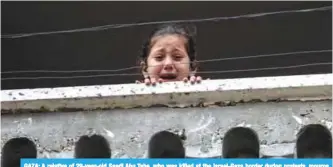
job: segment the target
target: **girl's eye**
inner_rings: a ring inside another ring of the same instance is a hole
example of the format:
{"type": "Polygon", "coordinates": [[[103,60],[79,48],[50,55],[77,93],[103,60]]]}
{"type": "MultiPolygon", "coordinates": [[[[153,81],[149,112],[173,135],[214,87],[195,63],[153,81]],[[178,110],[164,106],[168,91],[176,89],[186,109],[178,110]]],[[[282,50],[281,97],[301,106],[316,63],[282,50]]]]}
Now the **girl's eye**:
{"type": "Polygon", "coordinates": [[[180,55],[177,55],[173,56],[176,61],[180,61],[183,57],[180,55]]]}
{"type": "Polygon", "coordinates": [[[158,62],[159,61],[163,60],[163,56],[162,55],[159,55],[155,56],[155,58],[158,62]]]}

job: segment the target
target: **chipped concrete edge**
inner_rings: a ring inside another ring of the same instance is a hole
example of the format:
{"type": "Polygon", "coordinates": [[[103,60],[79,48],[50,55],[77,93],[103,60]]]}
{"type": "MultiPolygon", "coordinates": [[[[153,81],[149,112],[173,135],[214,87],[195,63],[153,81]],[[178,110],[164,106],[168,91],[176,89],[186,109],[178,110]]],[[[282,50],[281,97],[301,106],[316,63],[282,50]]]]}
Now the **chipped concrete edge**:
{"type": "Polygon", "coordinates": [[[228,105],[241,102],[261,101],[262,102],[279,100],[284,101],[297,100],[295,101],[318,100],[325,100],[332,99],[332,74],[317,74],[313,75],[302,75],[269,77],[245,78],[236,79],[206,80],[201,83],[197,84],[178,82],[173,82],[158,84],[154,86],[147,86],[143,84],[128,84],[87,86],[49,88],[31,89],[1,90],[1,113],[25,112],[38,111],[57,111],[94,110],[124,108],[150,107],[157,106],[176,107],[203,106],[211,104],[228,105]]]}

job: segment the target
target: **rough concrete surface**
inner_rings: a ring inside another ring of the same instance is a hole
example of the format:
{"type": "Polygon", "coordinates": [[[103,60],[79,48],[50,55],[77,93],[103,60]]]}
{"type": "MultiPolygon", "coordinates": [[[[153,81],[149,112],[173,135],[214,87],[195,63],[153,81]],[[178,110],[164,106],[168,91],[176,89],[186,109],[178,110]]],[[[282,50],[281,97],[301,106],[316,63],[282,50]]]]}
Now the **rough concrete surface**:
{"type": "Polygon", "coordinates": [[[200,83],[194,84],[181,82],[183,81],[159,83],[154,86],[148,86],[145,84],[129,84],[107,85],[84,86],[51,88],[31,89],[7,90],[1,91],[1,113],[14,113],[32,111],[48,112],[59,111],[74,111],[105,110],[122,108],[123,109],[142,107],[147,108],[158,105],[171,107],[180,106],[194,106],[217,103],[235,103],[242,102],[259,101],[263,102],[280,100],[285,101],[295,100],[300,101],[311,99],[331,99],[332,95],[332,82],[333,74],[318,74],[314,75],[300,75],[288,76],[247,78],[233,79],[205,80],[200,83]]]}
{"type": "Polygon", "coordinates": [[[187,137],[185,144],[187,152],[187,156],[194,157],[212,157],[221,155],[221,142],[226,131],[230,128],[236,126],[247,126],[252,128],[257,131],[261,141],[261,150],[262,154],[276,156],[293,153],[295,134],[303,124],[316,123],[321,123],[331,128],[332,116],[332,101],[318,101],[316,102],[284,102],[252,103],[238,104],[234,106],[221,107],[217,106],[211,106],[203,108],[158,108],[124,109],[105,111],[49,113],[43,113],[8,115],[2,115],[1,120],[1,145],[12,137],[23,136],[27,136],[36,141],[39,151],[39,157],[72,157],[73,153],[73,143],[82,135],[96,132],[105,135],[111,144],[113,157],[122,158],[127,158],[145,157],[147,153],[147,143],[151,135],[156,132],[162,130],[169,130],[180,133],[184,130],[187,137]]]}

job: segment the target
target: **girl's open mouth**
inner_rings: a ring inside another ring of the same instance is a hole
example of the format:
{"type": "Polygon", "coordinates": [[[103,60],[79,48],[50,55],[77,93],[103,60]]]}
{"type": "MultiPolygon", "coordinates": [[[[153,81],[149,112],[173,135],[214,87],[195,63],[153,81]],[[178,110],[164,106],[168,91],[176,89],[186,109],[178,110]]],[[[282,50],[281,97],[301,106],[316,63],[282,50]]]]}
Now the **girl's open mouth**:
{"type": "Polygon", "coordinates": [[[178,77],[177,76],[176,74],[164,74],[160,75],[160,78],[164,80],[174,80],[178,77]]]}

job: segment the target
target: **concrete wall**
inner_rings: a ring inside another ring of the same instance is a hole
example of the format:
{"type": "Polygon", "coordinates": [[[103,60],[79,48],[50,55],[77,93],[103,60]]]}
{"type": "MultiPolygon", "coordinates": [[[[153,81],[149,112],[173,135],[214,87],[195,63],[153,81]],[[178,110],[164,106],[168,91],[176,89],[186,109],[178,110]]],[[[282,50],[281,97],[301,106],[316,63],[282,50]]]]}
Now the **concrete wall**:
{"type": "Polygon", "coordinates": [[[247,126],[252,128],[258,132],[261,143],[261,150],[262,154],[272,156],[279,156],[293,153],[295,138],[295,134],[303,124],[316,123],[320,123],[325,125],[331,129],[332,119],[332,101],[318,101],[314,102],[279,102],[238,104],[234,106],[226,106],[222,107],[213,105],[202,108],[153,108],[131,109],[122,109],[107,111],[52,113],[42,113],[15,115],[2,115],[1,120],[1,144],[12,137],[21,136],[28,136],[38,143],[39,157],[73,157],[73,144],[81,135],[96,132],[105,135],[111,144],[113,157],[122,158],[126,158],[145,157],[147,150],[147,141],[152,134],[160,130],[169,130],[179,133],[184,129],[187,140],[185,141],[187,156],[194,157],[212,157],[221,155],[221,142],[226,131],[230,128],[236,126],[247,126]]]}
{"type": "Polygon", "coordinates": [[[38,89],[9,90],[1,91],[1,143],[5,142],[12,137],[21,136],[27,136],[33,139],[38,145],[41,157],[71,157],[73,153],[73,143],[82,135],[96,132],[105,135],[110,141],[113,152],[113,157],[145,157],[147,148],[147,141],[153,133],[162,130],[170,130],[177,133],[184,133],[187,137],[185,143],[188,157],[215,157],[221,155],[221,143],[224,133],[230,128],[236,126],[249,126],[258,132],[261,142],[262,154],[266,156],[279,156],[292,154],[295,140],[295,134],[303,124],[320,123],[332,129],[332,74],[315,75],[248,78],[225,80],[211,80],[192,85],[188,83],[176,82],[165,83],[154,86],[146,86],[142,84],[108,85],[38,89]],[[74,110],[78,112],[65,112],[74,110]],[[101,112],[100,108],[105,108],[101,112]]]}

